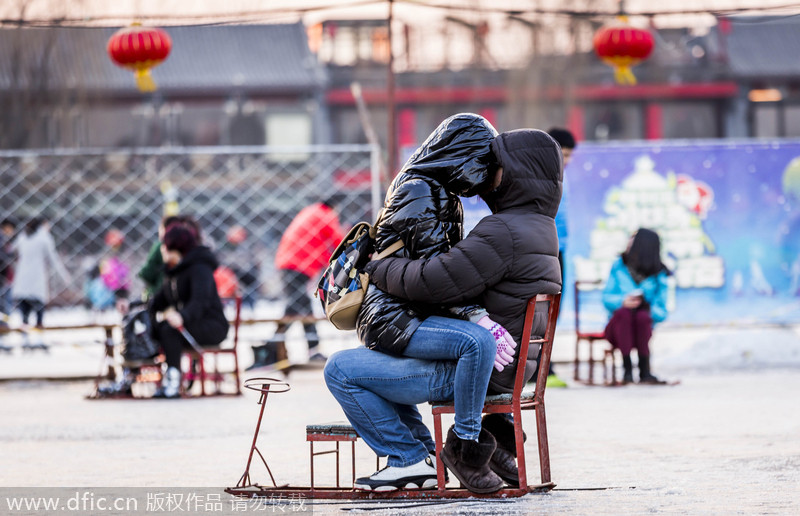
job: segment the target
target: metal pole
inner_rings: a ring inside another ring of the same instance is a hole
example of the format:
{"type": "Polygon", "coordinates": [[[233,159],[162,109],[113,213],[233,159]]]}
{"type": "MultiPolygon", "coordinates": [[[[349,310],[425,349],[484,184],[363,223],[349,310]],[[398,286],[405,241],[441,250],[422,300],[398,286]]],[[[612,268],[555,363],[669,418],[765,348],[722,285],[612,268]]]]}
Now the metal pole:
{"type": "Polygon", "coordinates": [[[375,222],[382,203],[381,192],[387,185],[382,185],[382,179],[383,175],[379,173],[382,168],[381,163],[381,155],[379,146],[376,145],[372,148],[370,161],[371,183],[371,207],[372,211],[371,218],[375,222]]]}
{"type": "Polygon", "coordinates": [[[388,121],[388,133],[387,137],[388,141],[389,157],[388,169],[389,173],[389,180],[394,176],[394,172],[397,165],[398,155],[396,132],[395,79],[393,69],[393,32],[392,28],[393,22],[393,0],[388,0],[389,5],[388,18],[388,40],[389,48],[387,82],[387,99],[388,121]]]}

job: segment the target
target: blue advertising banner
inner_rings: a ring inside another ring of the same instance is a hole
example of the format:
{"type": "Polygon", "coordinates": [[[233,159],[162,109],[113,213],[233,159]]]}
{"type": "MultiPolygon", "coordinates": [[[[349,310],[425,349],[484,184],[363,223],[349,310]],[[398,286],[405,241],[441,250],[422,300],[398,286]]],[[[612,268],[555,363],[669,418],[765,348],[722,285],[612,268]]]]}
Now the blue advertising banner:
{"type": "MultiPolygon", "coordinates": [[[[800,323],[800,141],[750,141],[736,141],[583,143],[578,146],[565,173],[566,208],[569,234],[566,244],[566,271],[561,327],[571,326],[574,303],[572,286],[575,279],[605,281],[612,262],[624,250],[631,235],[641,226],[655,230],[661,235],[663,260],[672,270],[668,324],[800,323]]],[[[581,308],[581,320],[588,319],[590,327],[605,322],[606,315],[596,298],[581,308]]],[[[474,199],[464,199],[467,228],[487,212],[486,206],[474,199]]]]}
{"type": "Polygon", "coordinates": [[[605,280],[611,263],[624,249],[631,234],[639,227],[653,228],[661,235],[663,259],[673,272],[674,293],[670,298],[670,322],[698,324],[739,323],[800,323],[800,142],[794,141],[645,142],[579,146],[565,175],[568,186],[568,287],[574,279],[605,280]]]}

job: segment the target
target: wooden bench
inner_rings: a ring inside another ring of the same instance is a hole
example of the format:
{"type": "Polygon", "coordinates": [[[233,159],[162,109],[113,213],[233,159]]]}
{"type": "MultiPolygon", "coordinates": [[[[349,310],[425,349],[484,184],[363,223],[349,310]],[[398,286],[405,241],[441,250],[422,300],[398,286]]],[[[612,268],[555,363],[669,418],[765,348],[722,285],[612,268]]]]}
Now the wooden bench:
{"type": "MultiPolygon", "coordinates": [[[[233,375],[235,382],[235,392],[229,394],[241,395],[241,386],[238,353],[239,330],[241,322],[241,297],[233,298],[235,309],[234,318],[231,322],[233,331],[232,346],[223,346],[225,341],[217,346],[202,347],[200,351],[192,349],[185,350],[183,356],[188,359],[189,367],[184,369],[182,376],[182,393],[196,381],[200,384],[201,396],[228,394],[221,391],[221,385],[225,374],[233,375]],[[234,365],[233,370],[225,372],[220,371],[217,357],[221,354],[228,354],[233,357],[234,365]],[[206,381],[213,381],[215,388],[214,393],[207,393],[206,388],[206,381]],[[207,370],[205,361],[210,357],[212,368],[207,370]],[[191,362],[196,362],[199,368],[196,373],[191,362]]],[[[162,354],[151,359],[131,361],[118,359],[115,352],[117,346],[113,338],[113,330],[120,325],[105,325],[106,331],[105,350],[104,361],[95,383],[96,392],[102,380],[107,379],[113,380],[117,377],[116,367],[137,371],[136,383],[159,383],[161,380],[162,354]]],[[[90,396],[91,399],[114,397],[132,398],[131,395],[120,394],[111,396],[90,396]]]]}

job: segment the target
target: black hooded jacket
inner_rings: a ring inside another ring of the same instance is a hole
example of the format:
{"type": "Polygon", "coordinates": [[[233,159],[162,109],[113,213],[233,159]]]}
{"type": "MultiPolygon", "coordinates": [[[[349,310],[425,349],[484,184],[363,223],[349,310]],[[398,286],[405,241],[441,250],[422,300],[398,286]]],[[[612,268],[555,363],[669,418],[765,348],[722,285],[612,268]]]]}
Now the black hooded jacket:
{"type": "MultiPolygon", "coordinates": [[[[463,209],[458,196],[472,196],[487,188],[497,166],[491,151],[491,146],[497,133],[483,117],[466,113],[452,116],[442,122],[407,162],[389,187],[382,211],[377,221],[376,251],[380,252],[401,239],[405,246],[393,255],[413,259],[427,259],[447,251],[463,238],[463,209]]],[[[360,339],[368,348],[401,355],[412,335],[427,316],[438,315],[468,319],[482,310],[479,306],[473,305],[445,308],[438,304],[428,304],[424,298],[411,302],[393,296],[371,284],[366,294],[357,322],[357,331],[360,339]]]]}
{"type": "MultiPolygon", "coordinates": [[[[521,341],[527,300],[538,293],[558,293],[561,289],[561,278],[558,258],[558,242],[554,218],[560,202],[563,176],[562,156],[558,144],[543,131],[524,129],[500,134],[493,143],[492,150],[503,169],[502,181],[496,189],[482,196],[494,213],[482,219],[468,236],[447,253],[428,260],[411,260],[393,257],[368,264],[367,270],[376,286],[404,299],[442,303],[476,302],[487,309],[491,318],[507,329],[517,343],[521,341]]],[[[489,386],[489,392],[512,392],[515,362],[501,372],[493,371],[489,386]]],[[[546,325],[546,306],[537,306],[532,335],[543,335],[546,325]]],[[[527,358],[526,381],[534,375],[539,349],[531,349],[527,358]]]]}
{"type": "Polygon", "coordinates": [[[200,345],[206,346],[217,345],[226,338],[229,326],[217,290],[213,274],[219,264],[211,250],[204,246],[197,246],[186,253],[178,264],[171,268],[165,269],[165,274],[161,289],[151,299],[149,310],[154,321],[155,313],[174,306],[181,314],[186,329],[200,345]]]}

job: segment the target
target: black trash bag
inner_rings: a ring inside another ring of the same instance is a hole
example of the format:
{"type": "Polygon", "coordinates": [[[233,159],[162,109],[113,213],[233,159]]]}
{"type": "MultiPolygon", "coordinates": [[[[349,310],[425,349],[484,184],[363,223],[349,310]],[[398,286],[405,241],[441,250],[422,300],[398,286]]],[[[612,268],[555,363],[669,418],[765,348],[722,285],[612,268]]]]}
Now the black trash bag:
{"type": "Polygon", "coordinates": [[[126,361],[131,361],[146,360],[156,356],[159,352],[159,344],[152,336],[152,327],[149,313],[145,307],[133,308],[123,319],[121,354],[126,361]]]}

